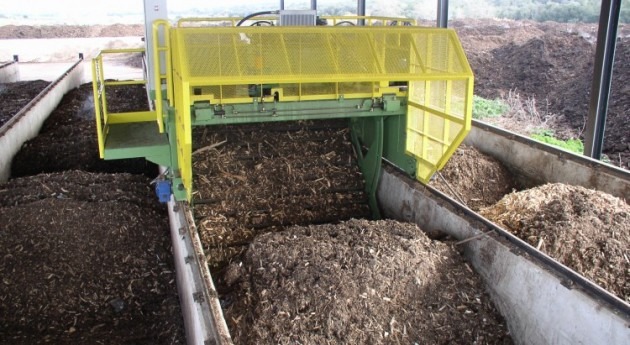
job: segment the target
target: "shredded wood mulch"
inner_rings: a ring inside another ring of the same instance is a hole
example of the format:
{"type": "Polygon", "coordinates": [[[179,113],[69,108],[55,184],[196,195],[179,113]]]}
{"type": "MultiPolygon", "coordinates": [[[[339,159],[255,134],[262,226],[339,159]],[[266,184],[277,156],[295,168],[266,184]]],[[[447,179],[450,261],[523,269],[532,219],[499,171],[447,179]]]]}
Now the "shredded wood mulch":
{"type": "Polygon", "coordinates": [[[371,216],[361,174],[354,157],[345,120],[332,122],[263,124],[239,126],[207,127],[196,129],[193,141],[197,147],[193,157],[194,184],[196,189],[193,200],[196,221],[205,250],[209,251],[209,263],[212,268],[221,268],[243,252],[254,237],[262,233],[281,230],[283,226],[298,224],[318,224],[371,216]]]}
{"type": "MultiPolygon", "coordinates": [[[[80,170],[94,172],[107,172],[112,173],[125,172],[155,176],[157,169],[155,165],[143,159],[136,159],[105,161],[99,157],[94,111],[92,84],[88,83],[69,91],[63,98],[59,105],[44,123],[37,137],[27,141],[13,159],[11,170],[11,176],[15,177],[28,176],[43,173],[59,172],[69,170],[80,170]]],[[[116,112],[149,110],[145,87],[141,85],[127,85],[125,86],[111,86],[107,88],[107,97],[110,111],[116,112]]]]}
{"type": "Polygon", "coordinates": [[[495,205],[481,210],[483,216],[501,225],[516,235],[625,301],[630,303],[630,206],[625,201],[605,193],[580,187],[556,183],[545,185],[508,195],[495,205]]]}
{"type": "MultiPolygon", "coordinates": [[[[44,124],[39,136],[25,144],[13,160],[12,180],[0,187],[0,278],[0,344],[185,344],[185,334],[178,297],[171,251],[167,215],[164,208],[159,204],[146,176],[123,173],[109,174],[81,171],[142,173],[152,176],[158,175],[156,167],[142,160],[102,161],[98,156],[94,119],[91,84],[86,84],[66,94],[58,107],[44,124]]],[[[149,109],[143,86],[125,86],[107,93],[118,111],[149,109]]]]}
{"type": "Polygon", "coordinates": [[[223,283],[232,289],[224,298],[226,318],[236,344],[504,344],[512,343],[503,319],[493,306],[481,280],[456,251],[446,243],[431,240],[414,224],[391,221],[350,220],[339,224],[332,224],[290,227],[281,232],[269,233],[257,237],[248,249],[241,262],[232,262],[223,278],[223,283]]]}
{"type": "Polygon", "coordinates": [[[509,170],[499,160],[480,152],[476,148],[462,144],[455,152],[443,169],[432,178],[430,185],[466,205],[471,209],[475,211],[494,204],[504,196],[510,193],[519,187],[509,170]]]}
{"type": "Polygon", "coordinates": [[[53,343],[86,344],[184,344],[183,327],[170,249],[170,236],[164,208],[158,204],[145,176],[125,174],[96,174],[77,171],[59,173],[14,179],[0,186],[0,222],[3,226],[0,246],[3,250],[3,258],[0,262],[0,342],[15,344],[53,343]]]}
{"type": "Polygon", "coordinates": [[[0,104],[2,105],[0,108],[0,127],[6,123],[51,83],[43,80],[35,80],[33,81],[22,81],[11,83],[0,83],[0,104]]]}
{"type": "Polygon", "coordinates": [[[347,123],[343,121],[264,124],[198,128],[194,134],[194,213],[204,248],[215,278],[229,327],[236,344],[321,344],[442,343],[477,340],[479,344],[507,344],[511,341],[501,316],[492,306],[481,281],[454,250],[446,244],[429,240],[417,226],[388,221],[349,220],[370,217],[363,181],[349,138],[347,123]]]}

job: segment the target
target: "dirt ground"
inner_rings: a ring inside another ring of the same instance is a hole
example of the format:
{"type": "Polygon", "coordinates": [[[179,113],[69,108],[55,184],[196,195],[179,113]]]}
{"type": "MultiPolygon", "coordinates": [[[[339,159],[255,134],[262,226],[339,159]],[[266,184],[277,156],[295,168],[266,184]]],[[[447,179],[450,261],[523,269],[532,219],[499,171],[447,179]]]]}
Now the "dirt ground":
{"type": "Polygon", "coordinates": [[[236,344],[512,344],[504,322],[492,305],[481,280],[449,244],[430,240],[416,225],[391,221],[351,220],[337,224],[332,224],[291,227],[283,231],[258,236],[249,247],[242,262],[232,262],[223,278],[225,284],[233,289],[224,299],[227,308],[225,314],[236,344]]]}
{"type": "MultiPolygon", "coordinates": [[[[27,143],[14,159],[12,180],[0,187],[0,222],[5,236],[0,236],[3,259],[0,263],[0,297],[0,343],[15,344],[56,343],[67,344],[184,344],[185,340],[172,260],[167,216],[163,207],[158,204],[149,182],[157,173],[156,167],[141,160],[108,162],[99,160],[98,154],[90,85],[86,84],[66,94],[58,107],[45,123],[39,136],[27,143]]],[[[109,94],[121,110],[136,110],[148,107],[145,90],[127,86],[125,90],[112,90],[109,94]]]]}
{"type": "Polygon", "coordinates": [[[628,239],[630,239],[630,206],[622,200],[602,192],[586,189],[582,187],[559,184],[547,184],[542,186],[507,195],[495,205],[483,209],[479,212],[485,217],[501,225],[529,243],[627,302],[630,302],[630,263],[628,259],[628,239]]]}

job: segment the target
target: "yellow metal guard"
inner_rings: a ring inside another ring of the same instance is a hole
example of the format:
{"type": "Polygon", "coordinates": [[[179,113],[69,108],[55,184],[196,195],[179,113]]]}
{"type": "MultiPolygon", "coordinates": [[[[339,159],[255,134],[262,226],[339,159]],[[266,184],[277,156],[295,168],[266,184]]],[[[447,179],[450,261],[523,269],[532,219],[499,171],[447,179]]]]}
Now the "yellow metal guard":
{"type": "MultiPolygon", "coordinates": [[[[178,27],[170,28],[170,62],[172,66],[172,97],[169,91],[168,99],[175,107],[178,159],[181,177],[189,199],[192,188],[192,166],[191,162],[192,132],[191,107],[195,101],[207,101],[215,105],[256,102],[246,91],[250,85],[274,85],[284,101],[300,101],[334,99],[353,97],[376,97],[394,93],[398,88],[389,87],[391,82],[404,82],[409,85],[406,145],[407,152],[418,160],[417,178],[425,183],[436,170],[442,167],[469,131],[472,109],[473,75],[455,31],[451,29],[427,28],[407,26],[334,27],[178,27]]],[[[160,75],[160,88],[165,76],[160,75]]],[[[156,58],[156,70],[161,62],[156,58]]]]}
{"type": "Polygon", "coordinates": [[[106,140],[110,125],[116,124],[153,121],[156,117],[156,112],[152,111],[131,112],[117,113],[110,113],[107,106],[106,91],[106,86],[125,85],[146,85],[147,81],[143,79],[135,80],[120,81],[106,80],[103,61],[104,56],[108,55],[138,53],[144,53],[145,50],[140,48],[131,48],[129,49],[103,50],[92,60],[92,69],[93,81],[92,81],[98,142],[100,158],[106,158],[105,152],[106,140]]]}

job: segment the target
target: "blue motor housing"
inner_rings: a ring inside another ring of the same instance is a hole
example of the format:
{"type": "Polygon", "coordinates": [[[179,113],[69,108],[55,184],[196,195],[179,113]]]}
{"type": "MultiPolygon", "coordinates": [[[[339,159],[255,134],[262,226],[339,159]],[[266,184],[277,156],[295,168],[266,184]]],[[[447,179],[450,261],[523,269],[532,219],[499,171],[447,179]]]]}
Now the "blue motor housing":
{"type": "Polygon", "coordinates": [[[155,187],[155,191],[158,198],[161,203],[166,203],[170,201],[170,196],[172,192],[171,187],[171,182],[168,180],[158,180],[156,183],[155,187]]]}

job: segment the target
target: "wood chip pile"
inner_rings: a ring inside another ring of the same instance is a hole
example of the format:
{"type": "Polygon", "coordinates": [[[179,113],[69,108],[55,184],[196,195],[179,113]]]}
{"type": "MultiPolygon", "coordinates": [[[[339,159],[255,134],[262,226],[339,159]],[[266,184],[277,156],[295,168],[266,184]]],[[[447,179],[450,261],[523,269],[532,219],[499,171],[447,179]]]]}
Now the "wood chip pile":
{"type": "Polygon", "coordinates": [[[240,126],[198,128],[193,141],[199,147],[193,157],[194,184],[196,188],[193,201],[196,221],[204,247],[209,252],[210,267],[220,268],[244,251],[255,236],[267,232],[281,230],[283,226],[298,224],[317,224],[370,216],[361,173],[356,163],[345,122],[290,123],[263,124],[240,126]]]}
{"type": "Polygon", "coordinates": [[[268,233],[257,237],[246,252],[242,262],[234,262],[229,266],[222,283],[232,290],[223,299],[227,308],[224,313],[236,344],[511,344],[511,340],[501,316],[493,307],[480,279],[453,248],[444,243],[430,240],[416,225],[391,221],[350,220],[339,224],[332,224],[291,227],[282,232],[268,233]]]}
{"type": "Polygon", "coordinates": [[[437,173],[433,178],[430,185],[466,205],[473,210],[477,211],[481,208],[493,205],[505,195],[517,189],[517,184],[509,171],[501,162],[490,156],[482,153],[473,147],[462,144],[455,152],[443,169],[439,172],[444,178],[443,180],[437,173]]]}
{"type": "Polygon", "coordinates": [[[550,184],[507,195],[495,205],[481,210],[483,216],[502,226],[524,240],[627,302],[630,302],[630,206],[625,201],[605,193],[580,187],[556,183],[550,184]]]}

